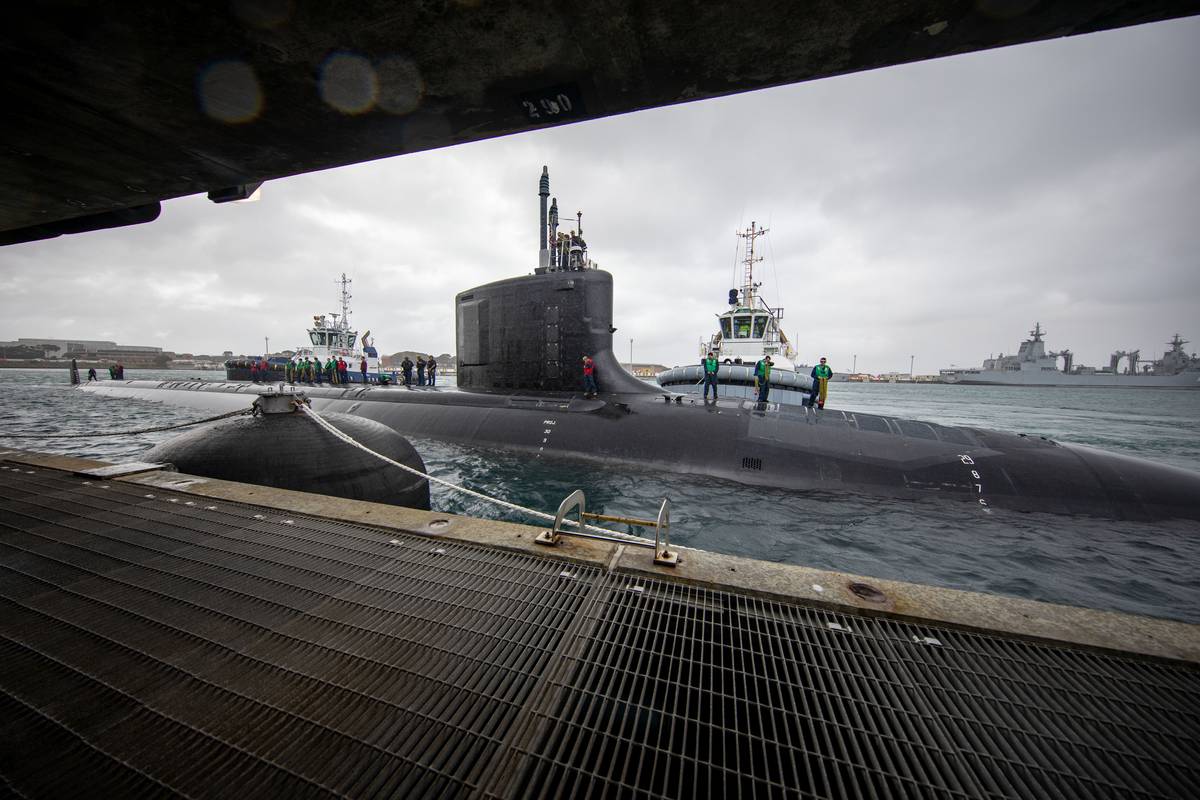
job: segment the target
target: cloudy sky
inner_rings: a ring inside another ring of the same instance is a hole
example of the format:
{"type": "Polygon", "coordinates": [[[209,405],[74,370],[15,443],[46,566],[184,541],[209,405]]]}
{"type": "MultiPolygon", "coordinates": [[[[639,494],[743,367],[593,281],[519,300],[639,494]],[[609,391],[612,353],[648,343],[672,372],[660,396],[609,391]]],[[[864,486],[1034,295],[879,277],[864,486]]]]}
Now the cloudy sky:
{"type": "Polygon", "coordinates": [[[156,223],[0,249],[0,340],[22,336],[97,338],[191,352],[259,352],[266,336],[274,349],[299,345],[312,315],[336,309],[335,277],[344,271],[354,280],[353,323],[372,331],[381,350],[454,351],[453,296],[469,286],[528,272],[537,264],[537,178],[546,163],[564,218],[581,209],[591,256],[616,278],[615,351],[625,361],[633,338],[634,359],[671,365],[693,361],[735,281],[735,231],[754,221],[771,226],[758,274],[767,301],[785,307],[784,327],[805,361],[827,354],[836,370],[904,371],[915,354],[917,373],[977,363],[990,353],[1011,352],[1037,320],[1054,350],[1070,346],[1078,363],[1101,365],[1115,348],[1159,355],[1173,332],[1200,340],[1200,17],[973,54],[633,114],[267,183],[259,203],[213,205],[201,196],[170,201],[156,223]]]}

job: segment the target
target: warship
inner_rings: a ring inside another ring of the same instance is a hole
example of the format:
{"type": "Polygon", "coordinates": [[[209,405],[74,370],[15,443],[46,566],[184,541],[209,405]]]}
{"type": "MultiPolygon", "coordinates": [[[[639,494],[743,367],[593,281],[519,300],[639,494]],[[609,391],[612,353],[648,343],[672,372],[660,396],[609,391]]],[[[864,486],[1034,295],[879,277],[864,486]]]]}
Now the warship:
{"type": "MultiPolygon", "coordinates": [[[[348,414],[375,420],[406,436],[459,442],[520,453],[532,459],[572,459],[605,469],[621,466],[717,477],[746,485],[969,503],[985,515],[997,508],[1137,519],[1200,518],[1200,473],[1036,436],[933,424],[878,415],[799,407],[729,398],[707,403],[652,386],[623,370],[613,351],[613,276],[591,262],[581,230],[558,234],[557,202],[547,211],[549,176],[544,168],[541,180],[540,257],[533,273],[468,289],[455,297],[458,388],[415,391],[372,385],[306,387],[305,393],[315,412],[348,414]],[[582,392],[582,357],[593,358],[600,395],[591,399],[582,392]]],[[[251,395],[269,392],[269,387],[238,382],[128,380],[91,384],[81,390],[224,413],[247,407],[251,395]]]]}
{"type": "Polygon", "coordinates": [[[942,382],[950,384],[981,385],[1104,387],[1200,388],[1200,359],[1194,354],[1189,356],[1182,347],[1189,343],[1176,333],[1168,344],[1170,348],[1160,359],[1149,361],[1140,359],[1140,350],[1117,351],[1112,354],[1107,369],[1073,364],[1073,354],[1069,349],[1047,352],[1043,338],[1045,333],[1038,322],[1030,333],[1030,338],[1022,341],[1016,354],[986,359],[981,368],[945,369],[940,372],[942,382]],[[1127,365],[1121,370],[1122,360],[1127,365]]]}

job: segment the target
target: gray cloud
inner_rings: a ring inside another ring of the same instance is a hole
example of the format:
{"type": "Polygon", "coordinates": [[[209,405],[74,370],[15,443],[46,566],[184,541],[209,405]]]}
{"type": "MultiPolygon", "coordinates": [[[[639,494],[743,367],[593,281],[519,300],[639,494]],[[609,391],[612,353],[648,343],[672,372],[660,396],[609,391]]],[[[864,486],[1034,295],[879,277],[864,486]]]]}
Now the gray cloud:
{"type": "Polygon", "coordinates": [[[758,273],[770,302],[786,307],[785,328],[806,359],[828,354],[837,368],[904,369],[915,354],[919,373],[977,362],[990,353],[1012,350],[1035,320],[1048,327],[1051,347],[1072,347],[1080,363],[1105,363],[1112,348],[1157,352],[1175,330],[1199,340],[1200,101],[1193,77],[1200,73],[1200,21],[1195,18],[962,56],[623,116],[287,179],[264,185],[261,203],[217,207],[198,197],[171,201],[154,224],[0,249],[0,336],[102,337],[193,352],[256,351],[265,335],[277,346],[298,344],[311,315],[335,308],[334,278],[344,271],[355,280],[355,323],[372,330],[383,350],[453,351],[453,294],[472,285],[527,272],[536,264],[536,178],[547,163],[565,221],[581,208],[592,256],[616,276],[617,352],[667,364],[692,361],[736,277],[733,232],[753,220],[773,228],[758,273]]]}

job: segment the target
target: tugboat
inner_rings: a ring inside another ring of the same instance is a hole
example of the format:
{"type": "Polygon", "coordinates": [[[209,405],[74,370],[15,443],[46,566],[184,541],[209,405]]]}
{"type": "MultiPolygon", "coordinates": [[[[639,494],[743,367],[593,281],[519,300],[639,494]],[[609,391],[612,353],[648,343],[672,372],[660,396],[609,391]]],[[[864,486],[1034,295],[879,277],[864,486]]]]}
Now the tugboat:
{"type": "MultiPolygon", "coordinates": [[[[340,288],[341,312],[313,316],[313,327],[306,330],[310,343],[297,348],[290,360],[293,364],[303,363],[306,358],[323,364],[331,358],[344,360],[348,364],[347,378],[350,383],[362,383],[361,362],[364,357],[368,363],[367,377],[369,382],[379,383],[381,372],[380,360],[369,331],[362,336],[360,344],[357,332],[351,329],[349,322],[352,280],[344,273],[335,282],[340,288]]],[[[289,359],[276,357],[268,359],[268,371],[258,379],[269,381],[284,380],[289,359]]],[[[250,362],[230,361],[226,363],[227,380],[252,380],[250,362]]],[[[315,377],[317,383],[325,379],[322,374],[315,377]]]]}
{"type": "MultiPolygon", "coordinates": [[[[784,309],[770,307],[757,291],[762,285],[754,281],[753,266],[764,259],[754,253],[756,239],[769,231],[752,221],[751,227],[735,235],[746,240],[742,289],[729,290],[729,309],[718,315],[718,329],[707,342],[701,341],[698,355],[701,360],[711,351],[721,361],[717,380],[720,397],[755,399],[754,365],[767,354],[772,360],[770,401],[799,406],[807,397],[811,384],[808,365],[798,365],[794,362],[796,351],[781,327],[784,309]]],[[[703,369],[699,364],[668,369],[657,376],[658,385],[681,393],[702,394],[703,369]]]]}

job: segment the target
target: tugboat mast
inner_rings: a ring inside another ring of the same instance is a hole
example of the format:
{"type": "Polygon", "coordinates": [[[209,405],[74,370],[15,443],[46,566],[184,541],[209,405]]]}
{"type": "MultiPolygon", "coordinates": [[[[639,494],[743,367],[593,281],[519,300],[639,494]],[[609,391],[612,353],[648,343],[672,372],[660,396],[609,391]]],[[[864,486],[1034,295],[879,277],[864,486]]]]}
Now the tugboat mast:
{"type": "Polygon", "coordinates": [[[341,316],[343,327],[349,331],[349,317],[350,313],[349,306],[349,302],[352,296],[349,290],[352,280],[347,278],[346,274],[343,272],[339,280],[335,280],[335,285],[340,286],[341,311],[341,316]]]}
{"type": "Polygon", "coordinates": [[[767,233],[769,229],[763,228],[756,228],[756,224],[753,220],[749,229],[743,232],[738,232],[737,236],[747,239],[746,255],[743,261],[744,267],[744,281],[742,289],[742,306],[753,309],[756,305],[755,300],[755,292],[756,286],[753,282],[753,266],[755,262],[763,261],[763,257],[754,255],[754,243],[758,237],[767,233]]]}

